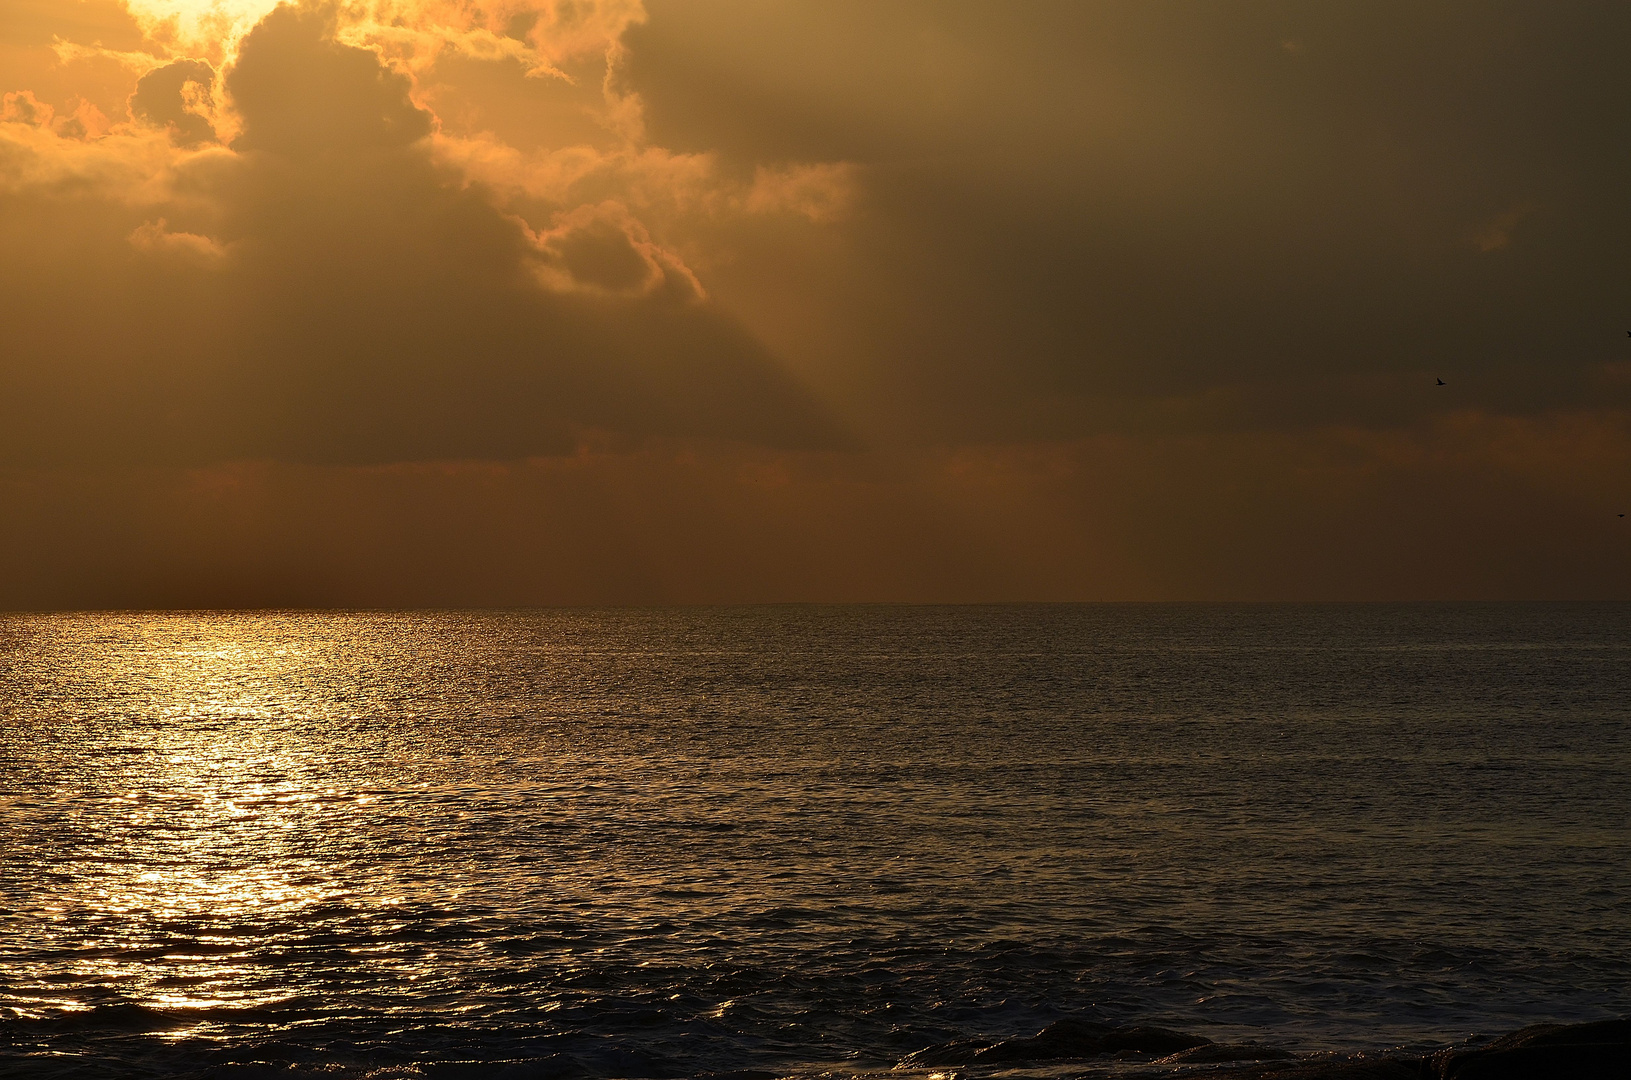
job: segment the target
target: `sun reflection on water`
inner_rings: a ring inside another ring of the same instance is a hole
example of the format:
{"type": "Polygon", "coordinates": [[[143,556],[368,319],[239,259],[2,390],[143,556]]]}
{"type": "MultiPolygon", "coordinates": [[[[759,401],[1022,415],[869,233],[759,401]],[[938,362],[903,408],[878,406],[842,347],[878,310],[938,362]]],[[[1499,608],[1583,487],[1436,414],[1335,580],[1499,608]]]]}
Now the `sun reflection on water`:
{"type": "Polygon", "coordinates": [[[53,874],[32,891],[35,911],[77,940],[77,957],[43,976],[34,1005],[45,1010],[84,1008],[109,1002],[173,1011],[250,1008],[286,998],[297,989],[266,964],[268,949],[296,931],[316,908],[344,908],[356,901],[356,883],[329,840],[353,826],[378,799],[357,788],[355,770],[342,766],[315,719],[314,679],[337,642],[301,645],[296,628],[274,617],[104,618],[68,681],[89,692],[106,687],[128,720],[116,737],[80,748],[88,759],[65,764],[63,782],[21,803],[14,824],[71,836],[82,854],[72,875],[53,874]],[[47,992],[50,980],[66,977],[102,988],[89,1002],[62,1002],[47,992]]]}

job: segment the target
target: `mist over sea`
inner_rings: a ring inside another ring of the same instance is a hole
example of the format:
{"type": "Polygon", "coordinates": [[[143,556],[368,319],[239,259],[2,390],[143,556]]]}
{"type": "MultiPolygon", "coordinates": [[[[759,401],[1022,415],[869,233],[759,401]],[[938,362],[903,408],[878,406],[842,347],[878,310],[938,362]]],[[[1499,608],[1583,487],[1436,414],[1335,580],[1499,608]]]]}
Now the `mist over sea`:
{"type": "Polygon", "coordinates": [[[1426,1048],[1536,1022],[1594,1020],[1631,1010],[1631,605],[1199,606],[798,607],[530,612],[0,615],[0,1076],[667,1077],[881,1072],[936,1043],[1025,1036],[1062,1017],[1166,1026],[1214,1039],[1256,1039],[1299,1052],[1426,1048]]]}

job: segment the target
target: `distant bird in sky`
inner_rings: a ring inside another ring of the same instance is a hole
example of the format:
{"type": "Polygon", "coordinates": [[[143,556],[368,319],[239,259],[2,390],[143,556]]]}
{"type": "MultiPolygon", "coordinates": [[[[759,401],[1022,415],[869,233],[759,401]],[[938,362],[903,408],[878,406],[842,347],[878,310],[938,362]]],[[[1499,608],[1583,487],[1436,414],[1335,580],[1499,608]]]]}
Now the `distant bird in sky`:
{"type": "Polygon", "coordinates": [[[1439,386],[1443,386],[1446,385],[1442,378],[1437,378],[1435,383],[1439,386]]]}

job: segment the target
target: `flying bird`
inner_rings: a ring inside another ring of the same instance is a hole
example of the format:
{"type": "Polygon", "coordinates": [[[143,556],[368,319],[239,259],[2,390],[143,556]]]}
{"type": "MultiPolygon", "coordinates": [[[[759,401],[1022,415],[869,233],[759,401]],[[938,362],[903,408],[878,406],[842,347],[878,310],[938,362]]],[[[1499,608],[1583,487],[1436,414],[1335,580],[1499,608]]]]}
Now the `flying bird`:
{"type": "Polygon", "coordinates": [[[1437,378],[1435,383],[1439,386],[1443,386],[1446,385],[1442,378],[1437,378]]]}

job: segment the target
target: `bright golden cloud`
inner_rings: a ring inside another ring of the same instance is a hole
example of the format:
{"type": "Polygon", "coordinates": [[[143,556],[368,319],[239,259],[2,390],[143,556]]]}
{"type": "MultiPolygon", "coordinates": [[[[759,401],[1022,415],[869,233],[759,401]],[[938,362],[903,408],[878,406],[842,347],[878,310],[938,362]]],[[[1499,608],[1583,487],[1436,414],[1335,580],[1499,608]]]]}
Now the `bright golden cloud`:
{"type": "MultiPolygon", "coordinates": [[[[619,74],[623,35],[646,18],[641,0],[303,0],[298,8],[324,24],[333,43],[367,50],[406,81],[410,99],[429,121],[427,152],[486,189],[499,208],[524,218],[544,266],[536,279],[546,287],[576,289],[583,284],[560,272],[562,236],[577,235],[585,217],[620,221],[616,237],[602,228],[606,241],[638,256],[651,272],[670,266],[696,296],[706,294],[684,253],[659,235],[695,233],[685,222],[706,223],[743,215],[792,214],[827,224],[842,218],[853,204],[859,173],[850,162],[777,162],[761,164],[751,173],[721,169],[712,153],[674,153],[645,139],[640,97],[623,86],[619,74]],[[552,102],[551,123],[531,126],[520,146],[495,131],[529,100],[552,102]],[[453,61],[486,65],[501,73],[484,98],[472,105],[465,69],[453,61]]],[[[121,66],[136,79],[125,116],[105,117],[86,101],[72,114],[59,114],[24,87],[6,94],[0,134],[12,151],[0,164],[0,183],[14,189],[69,183],[100,185],[110,199],[152,205],[176,194],[172,182],[194,156],[216,143],[243,149],[243,104],[229,87],[245,40],[279,5],[279,0],[122,0],[147,44],[147,51],[105,49],[98,43],[55,39],[54,52],[69,70],[102,60],[121,66]],[[156,130],[167,134],[172,152],[151,138],[156,130]],[[94,151],[81,145],[86,139],[103,140],[94,151]]],[[[615,251],[577,263],[607,266],[615,251]]],[[[196,186],[188,193],[195,203],[211,196],[196,186]]],[[[605,287],[604,273],[590,287],[605,287]]]]}

